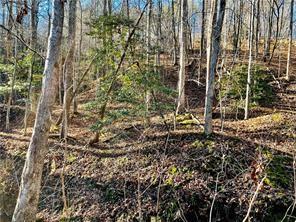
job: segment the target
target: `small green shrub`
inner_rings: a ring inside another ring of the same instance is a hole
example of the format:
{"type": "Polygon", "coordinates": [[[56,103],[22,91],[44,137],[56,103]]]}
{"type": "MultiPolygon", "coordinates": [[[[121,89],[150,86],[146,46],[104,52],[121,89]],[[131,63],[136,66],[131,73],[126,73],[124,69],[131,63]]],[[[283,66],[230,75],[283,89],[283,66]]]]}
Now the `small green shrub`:
{"type": "MultiPolygon", "coordinates": [[[[221,90],[222,98],[226,97],[229,102],[236,107],[243,107],[246,94],[247,77],[248,69],[248,65],[241,65],[235,67],[229,75],[224,75],[221,80],[221,90]]],[[[251,75],[252,75],[250,87],[251,88],[250,95],[250,104],[254,106],[267,104],[273,101],[274,95],[272,88],[269,83],[272,81],[272,77],[269,71],[264,67],[255,64],[252,68],[251,75]]]]}

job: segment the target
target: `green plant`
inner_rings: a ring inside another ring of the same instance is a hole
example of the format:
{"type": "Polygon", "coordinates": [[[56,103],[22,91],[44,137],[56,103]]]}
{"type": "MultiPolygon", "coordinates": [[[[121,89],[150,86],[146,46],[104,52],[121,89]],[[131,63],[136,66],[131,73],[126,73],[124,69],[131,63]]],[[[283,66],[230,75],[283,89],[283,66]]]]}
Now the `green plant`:
{"type": "MultiPolygon", "coordinates": [[[[248,69],[248,65],[241,65],[235,67],[232,72],[228,75],[224,75],[221,80],[221,97],[224,98],[226,97],[231,104],[235,107],[244,107],[244,100],[246,96],[247,75],[248,69]]],[[[251,84],[250,83],[251,91],[250,98],[252,106],[259,105],[263,105],[272,102],[274,98],[274,94],[272,88],[269,83],[272,81],[272,77],[267,68],[258,65],[254,65],[251,71],[252,75],[251,84]]]]}

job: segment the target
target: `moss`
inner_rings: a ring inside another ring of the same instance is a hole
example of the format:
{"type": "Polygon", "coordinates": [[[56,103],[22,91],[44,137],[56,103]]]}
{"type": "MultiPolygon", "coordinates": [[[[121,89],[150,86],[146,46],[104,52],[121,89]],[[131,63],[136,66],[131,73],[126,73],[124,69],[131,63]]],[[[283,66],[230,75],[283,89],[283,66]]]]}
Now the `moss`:
{"type": "Polygon", "coordinates": [[[267,174],[267,179],[266,177],[265,183],[272,187],[278,188],[282,187],[283,188],[288,188],[292,183],[293,185],[292,179],[293,177],[292,172],[288,172],[287,167],[287,166],[292,165],[292,158],[288,156],[282,156],[276,155],[278,156],[273,156],[271,161],[266,170],[267,174]]]}

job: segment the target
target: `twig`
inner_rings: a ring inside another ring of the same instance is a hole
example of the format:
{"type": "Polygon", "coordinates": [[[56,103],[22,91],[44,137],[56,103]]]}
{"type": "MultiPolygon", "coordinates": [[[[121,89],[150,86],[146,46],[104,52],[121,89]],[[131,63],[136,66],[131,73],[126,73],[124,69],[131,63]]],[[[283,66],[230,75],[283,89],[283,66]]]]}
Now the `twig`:
{"type": "Polygon", "coordinates": [[[288,208],[284,216],[281,221],[281,222],[285,222],[284,221],[288,215],[289,212],[292,206],[292,209],[290,214],[292,214],[295,208],[296,202],[296,157],[294,154],[293,159],[293,172],[294,180],[293,178],[294,182],[294,198],[293,202],[288,208]]]}
{"type": "Polygon", "coordinates": [[[221,170],[222,171],[218,172],[216,179],[215,188],[215,192],[212,202],[210,210],[209,221],[210,222],[212,222],[212,215],[215,201],[218,194],[218,185],[220,173],[224,172],[223,171],[225,159],[225,155],[223,153],[222,160],[221,170]]]}
{"type": "Polygon", "coordinates": [[[249,207],[246,215],[244,219],[243,218],[243,222],[246,222],[248,219],[251,212],[253,206],[258,194],[261,187],[262,187],[263,183],[266,178],[266,175],[265,175],[257,186],[256,190],[253,196],[249,205],[249,207]]]}

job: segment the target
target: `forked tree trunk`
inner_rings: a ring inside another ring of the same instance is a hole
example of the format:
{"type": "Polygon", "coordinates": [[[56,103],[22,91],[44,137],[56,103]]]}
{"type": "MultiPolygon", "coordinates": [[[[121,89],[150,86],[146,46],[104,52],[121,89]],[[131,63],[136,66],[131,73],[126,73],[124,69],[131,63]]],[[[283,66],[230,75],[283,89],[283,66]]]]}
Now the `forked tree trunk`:
{"type": "Polygon", "coordinates": [[[268,29],[267,36],[265,44],[264,54],[263,56],[263,60],[266,62],[267,59],[270,55],[271,37],[272,36],[273,20],[273,16],[274,4],[274,0],[273,0],[271,4],[270,2],[270,7],[268,19],[268,29]]]}
{"type": "Polygon", "coordinates": [[[249,28],[250,29],[249,34],[249,58],[248,65],[247,84],[246,89],[245,108],[245,114],[244,119],[248,119],[249,110],[249,106],[250,98],[249,99],[250,94],[251,76],[252,64],[252,60],[253,42],[253,32],[254,24],[253,26],[254,20],[254,0],[252,0],[251,3],[250,21],[249,28]]]}
{"type": "Polygon", "coordinates": [[[44,159],[48,150],[47,144],[49,131],[51,123],[50,119],[52,107],[54,103],[55,99],[58,80],[58,73],[54,71],[60,52],[62,33],[64,14],[64,2],[61,0],[53,0],[53,16],[49,39],[48,44],[48,48],[44,70],[44,76],[41,97],[39,103],[33,133],[30,142],[22,175],[19,194],[13,217],[12,222],[32,222],[36,220],[36,216],[39,198],[42,174],[44,159]]]}
{"type": "Polygon", "coordinates": [[[220,47],[221,34],[224,18],[226,4],[226,0],[220,0],[218,8],[218,0],[212,0],[211,5],[211,16],[209,26],[208,36],[207,45],[208,43],[207,50],[207,74],[206,91],[205,106],[205,110],[204,114],[205,120],[204,131],[206,135],[210,135],[212,132],[212,111],[214,95],[214,85],[216,65],[217,64],[220,47]],[[219,12],[216,11],[219,9],[219,12]]]}
{"type": "Polygon", "coordinates": [[[186,42],[187,44],[186,37],[187,37],[186,33],[186,29],[187,21],[186,23],[187,17],[187,0],[181,0],[181,22],[179,35],[180,55],[180,65],[179,72],[178,85],[177,90],[178,88],[178,95],[177,104],[176,115],[180,111],[185,108],[185,73],[186,53],[186,42]]]}
{"type": "Polygon", "coordinates": [[[290,73],[291,54],[292,45],[293,37],[293,22],[294,6],[294,0],[291,0],[290,16],[289,33],[289,43],[287,59],[287,64],[286,75],[286,79],[289,79],[290,73]]]}

